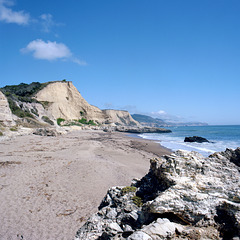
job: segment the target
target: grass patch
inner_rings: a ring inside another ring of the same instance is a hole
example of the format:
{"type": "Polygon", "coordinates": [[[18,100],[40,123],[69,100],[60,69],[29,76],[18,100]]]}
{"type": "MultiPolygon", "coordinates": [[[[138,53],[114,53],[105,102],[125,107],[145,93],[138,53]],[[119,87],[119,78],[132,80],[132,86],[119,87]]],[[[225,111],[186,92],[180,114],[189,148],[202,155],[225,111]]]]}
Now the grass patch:
{"type": "Polygon", "coordinates": [[[79,123],[89,125],[96,126],[96,123],[92,120],[87,121],[87,119],[86,118],[82,118],[78,120],[79,123]]]}
{"type": "Polygon", "coordinates": [[[0,136],[3,136],[3,134],[0,130],[0,136]]]}
{"type": "Polygon", "coordinates": [[[137,188],[133,186],[127,186],[121,189],[121,194],[124,195],[130,192],[136,192],[137,188]]]}
{"type": "Polygon", "coordinates": [[[64,122],[66,120],[62,118],[58,118],[57,120],[57,124],[60,126],[61,126],[61,122],[64,122]]]}
{"type": "Polygon", "coordinates": [[[8,130],[13,131],[17,131],[17,128],[16,127],[12,127],[8,130]]]}
{"type": "Polygon", "coordinates": [[[137,196],[133,196],[132,199],[133,203],[139,207],[141,207],[143,204],[142,198],[137,196]]]}

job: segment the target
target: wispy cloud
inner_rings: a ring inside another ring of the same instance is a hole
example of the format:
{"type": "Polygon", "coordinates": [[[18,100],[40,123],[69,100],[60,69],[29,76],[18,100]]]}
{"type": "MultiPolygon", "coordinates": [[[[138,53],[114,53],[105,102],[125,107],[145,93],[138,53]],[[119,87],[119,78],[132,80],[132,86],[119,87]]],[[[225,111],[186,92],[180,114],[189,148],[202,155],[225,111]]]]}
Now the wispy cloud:
{"type": "Polygon", "coordinates": [[[25,48],[21,49],[22,54],[23,53],[32,53],[34,58],[39,59],[47,60],[51,61],[60,59],[65,60],[69,60],[76,63],[80,65],[86,65],[86,62],[82,61],[77,58],[75,58],[70,50],[65,44],[61,43],[54,42],[48,41],[46,42],[41,39],[36,39],[38,40],[31,41],[25,48]]]}
{"type": "Polygon", "coordinates": [[[15,23],[21,25],[26,25],[29,23],[30,19],[30,14],[23,11],[15,11],[10,8],[14,5],[12,1],[6,0],[0,0],[0,21],[2,21],[8,23],[15,23]]]}
{"type": "Polygon", "coordinates": [[[41,19],[36,21],[41,25],[42,31],[48,33],[52,31],[52,28],[60,26],[64,26],[64,24],[62,23],[58,23],[55,21],[54,20],[52,15],[48,13],[47,13],[40,15],[39,19],[41,19]]]}
{"type": "Polygon", "coordinates": [[[159,110],[159,111],[149,113],[148,115],[149,115],[155,118],[159,118],[165,120],[165,121],[174,122],[186,121],[187,120],[183,118],[183,117],[170,114],[163,110],[159,110]]]}

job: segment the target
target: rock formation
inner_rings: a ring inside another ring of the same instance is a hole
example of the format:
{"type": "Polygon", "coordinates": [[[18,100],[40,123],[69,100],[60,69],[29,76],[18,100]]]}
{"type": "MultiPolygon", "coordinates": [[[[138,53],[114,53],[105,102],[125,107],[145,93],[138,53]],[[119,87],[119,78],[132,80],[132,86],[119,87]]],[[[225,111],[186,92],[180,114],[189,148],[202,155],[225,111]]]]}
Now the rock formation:
{"type": "Polygon", "coordinates": [[[0,91],[0,123],[4,123],[2,124],[9,126],[14,125],[15,122],[14,122],[11,110],[10,111],[9,105],[7,99],[4,94],[0,91]]]}
{"type": "Polygon", "coordinates": [[[75,240],[110,239],[145,240],[170,239],[239,239],[240,233],[240,174],[239,159],[240,147],[234,151],[227,149],[225,152],[213,154],[206,158],[195,152],[191,152],[180,150],[168,156],[164,156],[159,159],[151,159],[149,172],[140,180],[135,179],[130,187],[114,187],[108,190],[107,194],[103,200],[99,207],[99,211],[91,217],[88,220],[79,230],[75,236],[75,240]]]}
{"type": "Polygon", "coordinates": [[[139,125],[135,127],[129,126],[117,126],[115,130],[120,132],[135,133],[139,134],[142,133],[168,133],[172,132],[171,130],[162,128],[152,127],[148,127],[139,125]]]}
{"type": "Polygon", "coordinates": [[[106,117],[102,111],[98,108],[87,103],[87,102],[81,95],[71,82],[54,82],[49,84],[44,88],[37,93],[35,97],[40,102],[45,102],[47,106],[46,107],[47,111],[51,113],[55,119],[62,118],[67,120],[74,119],[79,119],[83,117],[89,119],[97,121],[101,123],[105,121],[106,117]]]}
{"type": "Polygon", "coordinates": [[[103,113],[111,119],[108,120],[117,125],[135,126],[140,126],[139,122],[138,122],[132,118],[128,111],[116,110],[103,110],[103,113]]]}
{"type": "Polygon", "coordinates": [[[205,138],[197,136],[192,136],[194,137],[185,137],[184,142],[199,142],[197,143],[210,142],[205,138]]]}

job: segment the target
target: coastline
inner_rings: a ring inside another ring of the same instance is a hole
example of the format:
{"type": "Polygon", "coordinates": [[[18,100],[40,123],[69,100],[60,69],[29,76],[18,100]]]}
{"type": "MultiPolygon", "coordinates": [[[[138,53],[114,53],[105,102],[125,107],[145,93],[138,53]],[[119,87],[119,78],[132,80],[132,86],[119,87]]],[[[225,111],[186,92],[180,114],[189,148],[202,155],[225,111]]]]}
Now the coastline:
{"type": "Polygon", "coordinates": [[[0,154],[1,158],[0,171],[0,218],[1,226],[0,239],[59,239],[71,239],[82,224],[96,210],[109,187],[121,185],[130,185],[133,178],[142,178],[148,171],[150,158],[172,153],[155,141],[138,138],[120,133],[107,133],[100,131],[74,131],[67,134],[55,137],[47,137],[31,135],[19,136],[0,142],[0,154]]]}

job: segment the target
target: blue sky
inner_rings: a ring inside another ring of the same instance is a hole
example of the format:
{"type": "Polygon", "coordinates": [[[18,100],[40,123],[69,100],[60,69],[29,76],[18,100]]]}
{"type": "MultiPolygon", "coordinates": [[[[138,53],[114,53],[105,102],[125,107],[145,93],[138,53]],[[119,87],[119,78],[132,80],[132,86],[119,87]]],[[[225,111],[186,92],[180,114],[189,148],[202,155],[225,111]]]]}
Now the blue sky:
{"type": "Polygon", "coordinates": [[[66,79],[72,82],[88,102],[102,109],[106,108],[125,109],[133,113],[141,113],[165,119],[172,118],[181,121],[202,121],[211,124],[240,124],[239,98],[240,76],[240,0],[234,0],[127,0],[78,0],[58,1],[0,0],[0,87],[13,84],[50,81],[66,79]]]}

